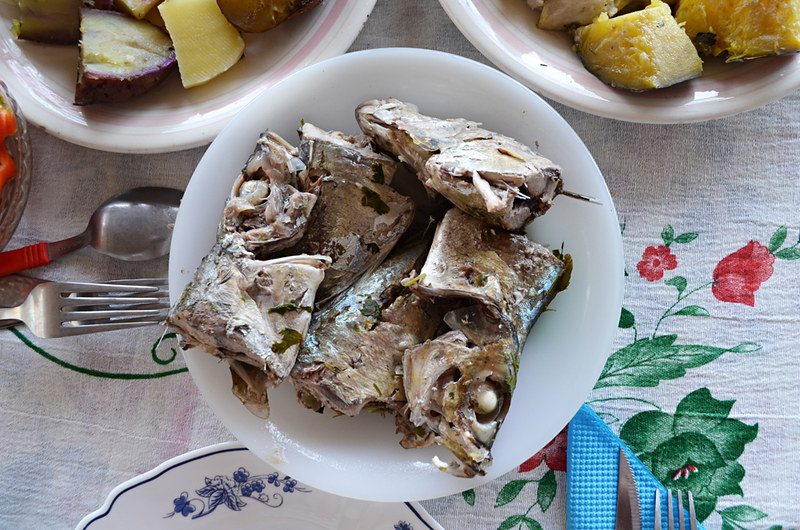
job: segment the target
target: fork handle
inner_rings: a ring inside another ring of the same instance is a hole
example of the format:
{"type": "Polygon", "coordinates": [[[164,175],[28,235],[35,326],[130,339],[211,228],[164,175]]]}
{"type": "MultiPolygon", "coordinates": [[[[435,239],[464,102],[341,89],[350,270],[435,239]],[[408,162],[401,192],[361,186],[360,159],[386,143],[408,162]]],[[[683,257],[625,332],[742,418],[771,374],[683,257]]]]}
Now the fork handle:
{"type": "Polygon", "coordinates": [[[41,242],[36,244],[9,251],[0,253],[0,277],[28,269],[48,265],[51,261],[48,249],[48,243],[41,242]]]}

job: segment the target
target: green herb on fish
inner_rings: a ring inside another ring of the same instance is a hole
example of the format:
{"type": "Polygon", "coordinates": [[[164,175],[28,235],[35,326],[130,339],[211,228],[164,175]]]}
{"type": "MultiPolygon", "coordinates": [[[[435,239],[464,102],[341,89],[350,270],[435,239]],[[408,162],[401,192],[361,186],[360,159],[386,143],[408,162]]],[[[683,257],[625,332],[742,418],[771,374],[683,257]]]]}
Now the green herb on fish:
{"type": "Polygon", "coordinates": [[[369,207],[375,210],[381,216],[390,212],[389,206],[383,201],[378,193],[366,186],[360,186],[363,195],[361,201],[362,206],[369,207]]]}
{"type": "Polygon", "coordinates": [[[553,286],[552,290],[554,294],[556,294],[567,289],[569,285],[573,268],[573,260],[571,255],[563,253],[563,246],[561,250],[554,250],[553,253],[556,257],[562,260],[564,264],[564,269],[557,281],[553,286]]]}
{"type": "Polygon", "coordinates": [[[272,352],[280,354],[285,353],[288,348],[301,343],[303,338],[301,333],[296,330],[289,328],[284,328],[279,332],[282,337],[282,340],[273,344],[271,348],[272,352]]]}
{"type": "Polygon", "coordinates": [[[374,319],[380,321],[382,317],[381,313],[381,309],[379,305],[371,296],[367,296],[362,305],[359,311],[363,315],[374,319]]]}
{"type": "Polygon", "coordinates": [[[377,384],[378,383],[373,383],[373,386],[379,397],[382,397],[383,395],[380,389],[377,384]]]}
{"type": "Polygon", "coordinates": [[[425,278],[425,274],[424,273],[415,277],[404,280],[403,280],[399,283],[404,287],[408,287],[418,282],[423,280],[425,278]]]}
{"type": "Polygon", "coordinates": [[[380,163],[375,163],[372,167],[373,171],[373,175],[372,180],[377,183],[381,184],[385,184],[385,177],[383,167],[380,163]]]}
{"type": "Polygon", "coordinates": [[[297,303],[293,301],[284,304],[272,307],[268,309],[268,313],[276,313],[280,315],[283,315],[291,311],[305,311],[311,313],[314,309],[310,306],[302,306],[297,304],[297,303]]]}

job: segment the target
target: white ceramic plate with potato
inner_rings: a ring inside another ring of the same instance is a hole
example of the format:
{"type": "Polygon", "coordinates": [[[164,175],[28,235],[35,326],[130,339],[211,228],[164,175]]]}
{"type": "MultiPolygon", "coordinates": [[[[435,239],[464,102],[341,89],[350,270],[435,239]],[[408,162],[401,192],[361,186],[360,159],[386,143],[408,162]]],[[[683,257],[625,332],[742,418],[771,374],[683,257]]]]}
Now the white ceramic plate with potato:
{"type": "Polygon", "coordinates": [[[644,93],[633,93],[610,87],[587,71],[572,48],[571,38],[566,32],[542,30],[536,27],[537,14],[527,6],[526,0],[440,0],[441,5],[470,42],[498,67],[544,96],[574,108],[600,116],[628,121],[651,123],[685,123],[725,117],[755,108],[781,98],[800,87],[800,55],[773,57],[727,64],[720,59],[705,59],[703,76],[672,87],[644,93]]]}
{"type": "Polygon", "coordinates": [[[441,472],[432,462],[434,455],[450,462],[450,452],[438,446],[412,450],[402,449],[392,416],[366,413],[353,418],[313,412],[299,404],[289,380],[269,394],[271,417],[266,421],[253,416],[231,392],[231,379],[227,364],[197,348],[184,353],[188,368],[201,393],[229,430],[246,446],[277,469],[313,487],[344,496],[375,501],[403,501],[433,498],[459,492],[497,478],[521,464],[559,433],[582,404],[600,374],[616,334],[621,307],[624,265],[618,219],[604,178],[580,138],[556,112],[529,89],[495,69],[458,56],[421,49],[391,48],[350,53],[307,67],[268,89],[230,122],[206,151],[188,184],[176,222],[170,255],[169,278],[171,300],[175,303],[200,262],[212,246],[231,185],[255,147],[259,134],[268,128],[294,143],[302,120],[327,130],[356,134],[355,107],[368,99],[393,97],[418,105],[422,113],[439,117],[461,117],[481,122],[488,128],[536,146],[540,152],[562,166],[565,188],[597,198],[602,206],[559,196],[546,214],[531,223],[528,233],[536,242],[571,253],[574,265],[569,287],[556,298],[534,326],[522,353],[517,385],[509,411],[492,449],[494,459],[485,476],[466,480],[441,472]],[[326,97],[318,97],[322,86],[326,97]]]}
{"type": "Polygon", "coordinates": [[[259,93],[292,72],[319,61],[345,52],[357,35],[375,4],[375,0],[326,0],[314,9],[264,33],[244,34],[246,45],[244,58],[224,74],[202,86],[184,90],[176,69],[162,84],[142,96],[124,103],[81,106],[73,105],[79,53],[77,46],[48,45],[17,40],[11,33],[11,19],[16,13],[9,4],[0,1],[0,79],[7,84],[30,122],[56,136],[75,144],[107,151],[137,153],[169,152],[208,144],[230,119],[259,93]]]}

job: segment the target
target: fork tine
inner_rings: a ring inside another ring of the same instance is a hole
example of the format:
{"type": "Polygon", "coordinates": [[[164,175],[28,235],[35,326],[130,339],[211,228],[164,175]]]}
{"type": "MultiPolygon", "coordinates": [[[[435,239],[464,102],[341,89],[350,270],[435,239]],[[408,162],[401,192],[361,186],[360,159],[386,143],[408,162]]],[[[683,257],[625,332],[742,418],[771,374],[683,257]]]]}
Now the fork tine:
{"type": "Polygon", "coordinates": [[[157,286],[128,284],[93,283],[71,282],[62,282],[54,284],[61,293],[94,293],[117,292],[146,292],[159,290],[157,286]]]}
{"type": "Polygon", "coordinates": [[[140,279],[126,279],[105,281],[102,283],[111,284],[135,285],[158,286],[164,286],[168,285],[168,278],[142,278],[140,279]]]}
{"type": "Polygon", "coordinates": [[[166,312],[162,310],[168,308],[164,307],[163,309],[122,309],[99,311],[61,311],[61,322],[83,322],[107,319],[157,317],[162,316],[166,317],[166,312]]]}
{"type": "Polygon", "coordinates": [[[76,335],[100,332],[130,329],[140,327],[155,325],[162,325],[164,321],[158,320],[142,320],[138,321],[121,322],[98,324],[87,324],[75,326],[61,326],[58,337],[72,336],[76,335]]]}
{"type": "Polygon", "coordinates": [[[693,496],[692,492],[688,490],[688,500],[689,520],[690,530],[697,530],[697,521],[695,512],[695,508],[693,496]]]}
{"type": "Polygon", "coordinates": [[[667,494],[667,509],[668,525],[667,530],[673,530],[674,523],[673,504],[673,498],[672,491],[668,489],[667,494]]]}
{"type": "Polygon", "coordinates": [[[654,530],[661,530],[661,512],[660,501],[661,493],[660,489],[656,489],[655,499],[654,514],[654,530]]]}
{"type": "Polygon", "coordinates": [[[683,494],[681,490],[677,490],[678,510],[677,514],[678,518],[679,526],[679,530],[685,530],[685,521],[683,503],[683,499],[682,501],[683,494]]]}
{"type": "Polygon", "coordinates": [[[169,296],[159,294],[159,296],[114,296],[70,296],[63,299],[61,308],[91,305],[91,306],[120,304],[125,305],[138,305],[150,303],[163,303],[161,302],[169,296]]]}

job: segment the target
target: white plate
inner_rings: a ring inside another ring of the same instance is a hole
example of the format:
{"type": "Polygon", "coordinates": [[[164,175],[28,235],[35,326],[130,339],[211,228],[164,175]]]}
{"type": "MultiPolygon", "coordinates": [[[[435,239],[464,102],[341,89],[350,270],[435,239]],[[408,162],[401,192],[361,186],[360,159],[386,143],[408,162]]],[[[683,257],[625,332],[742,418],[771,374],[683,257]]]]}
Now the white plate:
{"type": "Polygon", "coordinates": [[[224,443],[190,452],[167,461],[157,467],[114,488],[101,508],[82,519],[76,530],[128,529],[171,530],[183,528],[195,530],[229,528],[238,530],[269,528],[288,530],[362,529],[443,530],[417,503],[373,503],[349,499],[317,491],[278,472],[238,443],[224,443]]]}
{"type": "Polygon", "coordinates": [[[232,116],[264,89],[296,70],[346,51],[357,35],[375,4],[375,0],[326,0],[314,9],[267,32],[245,35],[245,57],[231,69],[207,84],[187,90],[182,88],[177,70],[150,93],[126,103],[80,107],[73,104],[78,57],[78,46],[58,46],[19,41],[10,32],[12,11],[4,2],[0,3],[5,18],[0,21],[0,79],[6,82],[29,121],[56,136],[76,144],[106,151],[138,153],[167,152],[203,145],[211,141],[232,116]]]}
{"type": "Polygon", "coordinates": [[[566,32],[541,30],[536,27],[537,14],[528,7],[525,0],[440,0],[441,5],[470,42],[497,66],[543,95],[574,108],[600,116],[635,122],[658,123],[682,123],[724,117],[755,108],[785,96],[800,87],[800,55],[767,58],[726,65],[719,59],[706,59],[703,77],[665,89],[637,94],[611,88],[588,72],[572,49],[572,43],[566,32]]]}
{"type": "Polygon", "coordinates": [[[351,53],[306,68],[268,89],[230,123],[206,151],[189,183],[176,222],[170,257],[169,281],[171,298],[174,302],[213,242],[223,206],[232,182],[251,153],[259,134],[267,127],[295,142],[300,120],[352,134],[359,132],[353,111],[364,100],[391,96],[418,104],[422,112],[442,117],[464,117],[483,122],[487,128],[524,140],[563,166],[566,187],[599,198],[603,207],[559,196],[548,214],[532,223],[531,237],[554,248],[562,247],[575,258],[571,287],[557,296],[552,308],[538,320],[523,352],[516,392],[510,410],[493,448],[494,461],[486,477],[471,479],[456,478],[437,470],[430,462],[435,454],[449,461],[449,451],[439,447],[409,450],[401,449],[392,418],[367,413],[355,418],[317,414],[300,406],[288,381],[270,394],[271,418],[267,423],[252,416],[231,393],[231,380],[226,365],[199,350],[187,351],[186,362],[199,389],[217,414],[236,437],[278,469],[314,487],[349,497],[378,501],[420,500],[459,492],[495,478],[517,466],[547,443],[567,424],[597,380],[611,347],[620,314],[623,277],[622,245],[618,221],[606,184],[589,152],[567,123],[544,101],[522,85],[494,69],[462,57],[426,50],[394,48],[351,53]]]}

